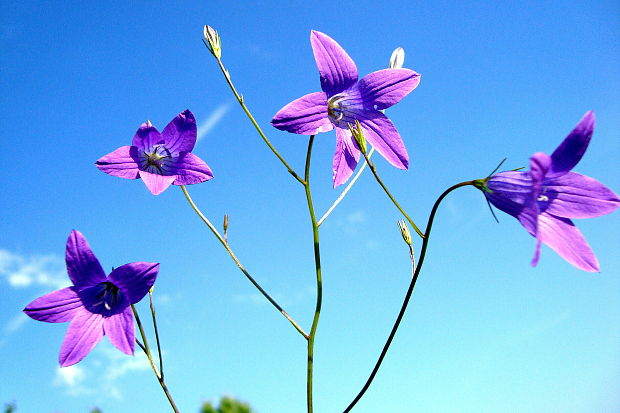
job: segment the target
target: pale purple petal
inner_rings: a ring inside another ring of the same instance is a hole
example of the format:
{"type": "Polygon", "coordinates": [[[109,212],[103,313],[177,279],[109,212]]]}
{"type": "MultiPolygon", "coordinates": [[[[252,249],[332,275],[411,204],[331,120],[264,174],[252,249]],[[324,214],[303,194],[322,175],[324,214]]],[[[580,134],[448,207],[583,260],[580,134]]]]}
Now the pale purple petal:
{"type": "Polygon", "coordinates": [[[353,173],[359,160],[361,153],[353,139],[350,131],[340,128],[336,128],[337,142],[336,149],[333,160],[333,182],[334,188],[346,182],[353,173]]]}
{"type": "Polygon", "coordinates": [[[185,110],[185,111],[176,116],[164,129],[162,132],[165,146],[171,153],[191,152],[196,142],[197,136],[197,129],[195,117],[190,110],[185,110]]]}
{"type": "Polygon", "coordinates": [[[358,79],[358,72],[355,63],[339,44],[330,37],[323,33],[312,30],[310,39],[314,55],[320,75],[321,87],[324,92],[330,97],[352,86],[358,79]]]}
{"type": "Polygon", "coordinates": [[[588,218],[595,217],[611,213],[620,207],[620,198],[610,189],[593,178],[572,172],[570,172],[562,176],[545,181],[544,186],[544,195],[549,202],[539,202],[542,204],[546,204],[546,208],[540,206],[544,211],[557,216],[568,218],[588,218]]]}
{"type": "Polygon", "coordinates": [[[108,317],[104,317],[104,322],[103,326],[104,332],[108,337],[114,346],[116,347],[124,353],[130,355],[134,355],[135,335],[134,321],[131,307],[127,307],[123,312],[108,317]]]}
{"type": "Polygon", "coordinates": [[[574,266],[580,269],[591,272],[598,272],[600,269],[598,261],[590,247],[581,233],[569,219],[555,216],[545,213],[539,214],[538,225],[538,230],[540,235],[541,241],[558,253],[564,259],[574,266]]]}
{"type": "Polygon", "coordinates": [[[157,195],[161,193],[167,189],[172,183],[176,179],[176,175],[164,175],[154,174],[149,172],[143,171],[139,171],[140,176],[149,190],[153,195],[157,195]]]}
{"type": "Polygon", "coordinates": [[[197,156],[189,152],[185,152],[180,154],[178,158],[174,159],[174,163],[168,165],[176,176],[176,178],[173,182],[174,185],[184,185],[197,184],[209,180],[213,178],[213,173],[205,162],[197,156]]]}
{"type": "Polygon", "coordinates": [[[291,102],[278,111],[270,123],[278,129],[294,133],[308,135],[313,135],[332,130],[333,126],[328,117],[327,106],[327,95],[323,92],[315,92],[301,97],[291,102]]]}
{"type": "Polygon", "coordinates": [[[524,208],[526,204],[530,203],[532,189],[531,188],[531,179],[530,174],[526,172],[510,171],[495,173],[487,182],[487,187],[492,192],[485,192],[485,195],[493,205],[504,212],[509,214],[517,218],[524,208]]]}
{"type": "Polygon", "coordinates": [[[552,162],[550,157],[548,155],[541,152],[533,154],[530,160],[530,175],[532,179],[532,197],[537,198],[542,188],[543,182],[552,162]]]}
{"type": "Polygon", "coordinates": [[[558,176],[566,173],[572,169],[580,160],[585,152],[592,136],[595,122],[595,117],[593,111],[588,111],[577,125],[551,155],[552,163],[550,170],[550,176],[558,176]]]}
{"type": "Polygon", "coordinates": [[[75,290],[75,287],[69,287],[46,294],[29,303],[23,311],[30,317],[36,320],[53,323],[68,322],[72,320],[79,312],[83,310],[83,305],[75,290]]]}
{"type": "Polygon", "coordinates": [[[397,103],[418,86],[420,79],[420,75],[409,69],[384,69],[369,74],[363,77],[356,86],[360,91],[361,95],[365,101],[374,106],[374,109],[383,110],[397,103]]]}
{"type": "Polygon", "coordinates": [[[139,166],[138,149],[134,146],[124,146],[102,157],[96,161],[96,167],[105,173],[110,175],[127,179],[137,179],[139,176],[139,166]]]}
{"type": "Polygon", "coordinates": [[[135,262],[124,265],[113,270],[108,277],[108,280],[121,290],[131,304],[135,304],[143,298],[154,283],[158,273],[159,267],[159,263],[139,262],[135,262]]]}
{"type": "Polygon", "coordinates": [[[106,275],[98,260],[92,251],[88,243],[82,234],[78,230],[73,230],[69,235],[66,246],[66,263],[68,275],[73,284],[79,288],[96,284],[106,281],[106,275]]]}
{"type": "Polygon", "coordinates": [[[61,367],[66,367],[77,363],[83,359],[94,347],[101,339],[104,335],[103,322],[103,316],[85,311],[84,311],[72,320],[62,344],[59,356],[59,360],[61,367]]]}
{"type": "Polygon", "coordinates": [[[400,169],[407,169],[409,164],[409,159],[407,151],[400,135],[390,120],[385,115],[380,112],[372,110],[357,110],[352,114],[361,124],[366,140],[392,165],[400,169]]]}
{"type": "Polygon", "coordinates": [[[134,136],[132,141],[132,145],[141,150],[149,151],[155,145],[164,143],[164,139],[158,130],[148,121],[141,125],[134,136]]]}

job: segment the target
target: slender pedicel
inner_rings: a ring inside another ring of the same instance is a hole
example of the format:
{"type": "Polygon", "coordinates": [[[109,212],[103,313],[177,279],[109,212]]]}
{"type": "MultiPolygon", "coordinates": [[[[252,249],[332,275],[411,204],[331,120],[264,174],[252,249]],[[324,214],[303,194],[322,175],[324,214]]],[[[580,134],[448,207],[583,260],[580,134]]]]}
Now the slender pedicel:
{"type": "Polygon", "coordinates": [[[230,248],[226,240],[224,239],[213,225],[199,209],[193,201],[184,185],[181,188],[186,198],[196,213],[200,218],[208,227],[226,250],[237,266],[251,283],[255,286],[268,301],[286,318],[304,338],[308,339],[308,335],[284,309],[260,286],[243,266],[230,248]]]}
{"type": "Polygon", "coordinates": [[[343,412],[344,413],[350,412],[352,409],[362,397],[369,387],[378,371],[395,335],[406,310],[422,267],[424,260],[435,215],[440,204],[447,195],[454,190],[464,186],[474,185],[474,181],[466,181],[452,186],[443,192],[436,201],[430,213],[422,244],[418,265],[413,269],[413,252],[410,248],[410,256],[412,260],[412,266],[413,276],[399,313],[388,338],[376,363],[369,377],[360,392],[343,412]]]}

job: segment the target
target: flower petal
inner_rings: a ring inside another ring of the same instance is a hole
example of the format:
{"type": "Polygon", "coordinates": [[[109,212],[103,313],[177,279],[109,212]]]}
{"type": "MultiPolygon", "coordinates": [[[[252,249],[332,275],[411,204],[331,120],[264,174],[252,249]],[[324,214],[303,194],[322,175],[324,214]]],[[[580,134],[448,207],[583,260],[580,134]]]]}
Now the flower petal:
{"type": "Polygon", "coordinates": [[[199,157],[189,152],[182,152],[179,157],[175,159],[173,164],[168,165],[174,172],[176,178],[173,182],[174,185],[189,185],[204,182],[213,178],[213,174],[208,165],[199,157]]]}
{"type": "Polygon", "coordinates": [[[557,178],[547,180],[544,184],[545,191],[544,193],[550,200],[545,209],[547,213],[566,218],[588,218],[595,217],[611,213],[620,207],[620,198],[610,189],[593,178],[569,171],[568,173],[557,178]]]}
{"type": "Polygon", "coordinates": [[[353,115],[360,123],[363,129],[365,138],[390,164],[400,169],[407,169],[409,164],[409,159],[407,151],[400,135],[390,120],[383,113],[373,110],[356,110],[352,111],[353,115]]]}
{"type": "Polygon", "coordinates": [[[106,281],[106,275],[98,260],[92,251],[88,243],[82,234],[76,230],[72,230],[67,240],[65,257],[68,275],[73,284],[79,288],[96,284],[106,281]]]}
{"type": "Polygon", "coordinates": [[[350,131],[340,128],[336,128],[337,143],[333,161],[333,182],[334,188],[346,182],[354,172],[360,157],[361,153],[353,139],[350,131]]]}
{"type": "Polygon", "coordinates": [[[577,125],[551,155],[552,163],[550,171],[551,176],[558,176],[566,173],[572,169],[580,160],[585,152],[592,136],[595,122],[595,117],[593,111],[588,111],[583,117],[577,125]]]}
{"type": "Polygon", "coordinates": [[[572,265],[580,269],[591,272],[598,272],[600,269],[598,261],[590,247],[581,233],[574,225],[571,220],[546,213],[540,213],[538,221],[538,230],[540,235],[541,241],[547,245],[572,265]]]}
{"type": "Polygon", "coordinates": [[[83,359],[94,347],[101,339],[104,335],[103,322],[103,316],[84,311],[74,318],[69,327],[62,344],[59,356],[59,360],[61,367],[66,367],[77,363],[83,359]]]}
{"type": "Polygon", "coordinates": [[[397,103],[419,85],[420,75],[409,69],[384,69],[369,74],[363,77],[358,83],[356,87],[359,89],[364,100],[375,106],[375,109],[382,110],[387,108],[397,103]]]}
{"type": "Polygon", "coordinates": [[[196,142],[197,136],[197,130],[195,117],[189,109],[188,109],[178,115],[166,126],[162,132],[165,147],[172,153],[187,152],[191,152],[196,142]]]}
{"type": "Polygon", "coordinates": [[[155,145],[164,143],[164,139],[158,130],[148,121],[141,125],[134,136],[132,142],[132,146],[134,146],[140,150],[145,150],[149,151],[155,145]]]}
{"type": "Polygon", "coordinates": [[[176,175],[163,175],[155,174],[141,170],[139,173],[140,176],[149,190],[154,195],[158,195],[167,189],[172,183],[176,179],[176,175]]]}
{"type": "Polygon", "coordinates": [[[335,40],[323,33],[312,30],[310,38],[313,52],[320,75],[321,87],[324,92],[330,97],[346,89],[354,84],[358,79],[358,73],[357,68],[354,62],[346,52],[335,40]]]}
{"type": "Polygon", "coordinates": [[[68,322],[74,318],[83,307],[82,303],[76,292],[75,287],[67,287],[44,295],[36,299],[27,305],[23,311],[30,317],[36,320],[53,323],[68,322]]]}
{"type": "Polygon", "coordinates": [[[133,315],[132,312],[131,307],[127,307],[123,312],[108,317],[104,317],[104,321],[103,326],[104,332],[108,337],[114,346],[124,353],[130,355],[134,355],[135,332],[133,315]]]}
{"type": "Polygon", "coordinates": [[[135,262],[124,265],[113,270],[108,277],[108,281],[112,282],[115,286],[119,288],[128,299],[131,304],[135,304],[142,299],[153,285],[156,279],[159,268],[159,263],[139,262],[135,262]]]}
{"type": "Polygon", "coordinates": [[[487,183],[487,186],[491,192],[485,194],[487,198],[495,207],[512,216],[518,219],[521,224],[532,236],[537,237],[537,222],[539,211],[536,203],[532,196],[532,179],[529,172],[509,171],[498,173],[492,176],[487,183]]]}
{"type": "Polygon", "coordinates": [[[333,126],[328,117],[327,106],[327,95],[323,92],[316,92],[305,95],[291,102],[278,111],[270,123],[278,129],[294,133],[308,135],[312,135],[332,130],[333,126]]]}
{"type": "Polygon", "coordinates": [[[531,183],[532,189],[532,196],[534,199],[538,198],[542,188],[543,182],[548,171],[552,163],[551,158],[547,154],[540,152],[533,154],[530,160],[530,175],[532,179],[531,183]]]}
{"type": "Polygon", "coordinates": [[[134,146],[124,146],[102,157],[96,161],[97,168],[107,174],[118,177],[128,179],[137,179],[139,176],[139,166],[138,149],[134,146]]]}

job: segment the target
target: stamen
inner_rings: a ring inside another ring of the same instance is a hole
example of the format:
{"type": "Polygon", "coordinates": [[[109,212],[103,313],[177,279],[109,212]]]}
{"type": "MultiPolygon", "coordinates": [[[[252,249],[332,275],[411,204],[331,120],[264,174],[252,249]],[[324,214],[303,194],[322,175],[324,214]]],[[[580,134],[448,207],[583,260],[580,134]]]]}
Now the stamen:
{"type": "Polygon", "coordinates": [[[549,198],[545,195],[539,195],[538,199],[536,200],[541,201],[548,202],[549,200],[549,198]]]}

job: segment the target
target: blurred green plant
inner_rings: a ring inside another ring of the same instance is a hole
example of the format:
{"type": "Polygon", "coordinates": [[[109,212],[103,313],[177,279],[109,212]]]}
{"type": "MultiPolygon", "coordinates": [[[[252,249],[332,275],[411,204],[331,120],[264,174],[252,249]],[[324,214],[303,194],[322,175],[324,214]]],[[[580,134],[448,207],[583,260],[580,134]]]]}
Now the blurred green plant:
{"type": "Polygon", "coordinates": [[[219,407],[214,407],[211,402],[204,402],[200,411],[200,413],[253,413],[253,411],[248,404],[234,399],[226,396],[221,398],[219,405],[219,407]]]}
{"type": "Polygon", "coordinates": [[[6,403],[4,409],[4,413],[12,413],[16,411],[16,404],[14,403],[6,403]]]}

